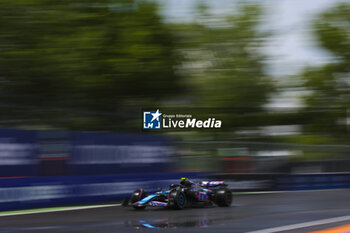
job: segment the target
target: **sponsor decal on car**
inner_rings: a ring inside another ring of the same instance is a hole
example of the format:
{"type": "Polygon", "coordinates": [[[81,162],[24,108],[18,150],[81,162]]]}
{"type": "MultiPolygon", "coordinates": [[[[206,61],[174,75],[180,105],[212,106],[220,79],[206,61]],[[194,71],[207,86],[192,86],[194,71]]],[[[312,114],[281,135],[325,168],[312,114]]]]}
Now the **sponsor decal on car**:
{"type": "Polygon", "coordinates": [[[224,182],[222,181],[202,181],[201,185],[204,186],[215,186],[224,184],[224,182]]]}
{"type": "Polygon", "coordinates": [[[163,207],[168,205],[168,203],[156,201],[151,201],[149,204],[149,205],[154,206],[158,206],[163,207]]]}

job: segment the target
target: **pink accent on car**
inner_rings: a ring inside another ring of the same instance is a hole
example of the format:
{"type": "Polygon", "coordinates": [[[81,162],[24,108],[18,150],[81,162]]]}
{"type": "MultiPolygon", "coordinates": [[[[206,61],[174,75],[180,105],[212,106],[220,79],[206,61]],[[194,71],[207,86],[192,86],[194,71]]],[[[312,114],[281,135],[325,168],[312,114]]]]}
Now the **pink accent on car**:
{"type": "Polygon", "coordinates": [[[143,191],[143,189],[140,189],[139,198],[137,199],[141,200],[142,195],[143,191]]]}

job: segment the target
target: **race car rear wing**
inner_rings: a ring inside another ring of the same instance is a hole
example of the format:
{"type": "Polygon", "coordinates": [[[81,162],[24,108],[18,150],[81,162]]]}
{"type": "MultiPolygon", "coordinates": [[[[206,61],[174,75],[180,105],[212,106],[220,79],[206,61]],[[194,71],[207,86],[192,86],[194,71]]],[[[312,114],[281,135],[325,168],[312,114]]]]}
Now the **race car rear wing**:
{"type": "Polygon", "coordinates": [[[211,187],[224,186],[228,186],[223,182],[225,181],[202,181],[198,184],[202,187],[211,187]]]}

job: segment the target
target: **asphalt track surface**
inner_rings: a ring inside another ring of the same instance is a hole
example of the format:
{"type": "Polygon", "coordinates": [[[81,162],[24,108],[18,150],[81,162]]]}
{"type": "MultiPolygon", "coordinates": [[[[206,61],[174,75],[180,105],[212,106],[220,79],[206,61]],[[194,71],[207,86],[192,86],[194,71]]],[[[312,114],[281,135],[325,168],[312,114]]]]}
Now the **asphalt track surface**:
{"type": "Polygon", "coordinates": [[[234,204],[230,207],[212,207],[177,210],[171,210],[159,208],[148,208],[142,211],[136,211],[132,209],[119,206],[57,212],[10,216],[0,216],[0,233],[24,232],[47,233],[71,232],[98,233],[133,232],[189,232],[193,233],[200,232],[226,232],[235,233],[254,232],[258,233],[279,232],[309,232],[342,225],[350,224],[350,190],[324,190],[322,191],[306,191],[245,195],[234,196],[234,204]],[[312,221],[341,217],[334,220],[317,222],[313,223],[312,221]]]}

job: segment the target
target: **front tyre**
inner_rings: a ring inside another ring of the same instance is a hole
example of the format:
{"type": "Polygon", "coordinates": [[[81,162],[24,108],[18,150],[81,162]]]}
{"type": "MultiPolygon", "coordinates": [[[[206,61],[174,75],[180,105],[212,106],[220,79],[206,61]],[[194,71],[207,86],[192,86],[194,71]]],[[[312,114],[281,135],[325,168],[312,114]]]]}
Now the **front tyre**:
{"type": "Polygon", "coordinates": [[[232,201],[232,193],[230,189],[226,188],[223,188],[216,191],[216,204],[221,207],[227,207],[231,205],[232,201]]]}
{"type": "Polygon", "coordinates": [[[186,203],[186,197],[184,193],[181,190],[177,189],[179,190],[174,190],[169,193],[169,201],[168,205],[170,208],[177,209],[183,209],[185,207],[186,203]]]}
{"type": "MultiPolygon", "coordinates": [[[[131,204],[133,204],[141,200],[146,197],[147,197],[147,196],[146,192],[142,189],[137,189],[139,190],[135,190],[132,195],[130,200],[131,202],[131,204]]],[[[136,209],[140,210],[145,208],[147,206],[137,206],[133,205],[133,208],[136,209]]]]}

